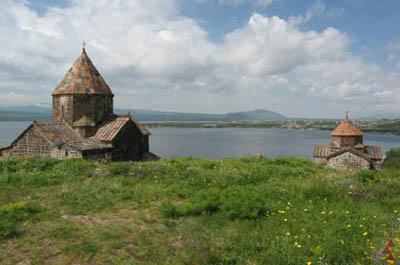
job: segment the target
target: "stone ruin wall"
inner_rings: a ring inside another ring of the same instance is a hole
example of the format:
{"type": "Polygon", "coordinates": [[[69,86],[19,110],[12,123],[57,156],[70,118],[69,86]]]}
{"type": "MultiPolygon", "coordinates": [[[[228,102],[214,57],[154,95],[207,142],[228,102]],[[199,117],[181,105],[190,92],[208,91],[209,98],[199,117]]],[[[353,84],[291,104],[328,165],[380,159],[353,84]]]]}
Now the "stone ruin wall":
{"type": "Polygon", "coordinates": [[[367,170],[371,169],[371,163],[367,160],[361,157],[357,156],[350,152],[346,152],[342,154],[331,158],[330,158],[327,163],[328,166],[334,168],[351,173],[353,173],[357,172],[361,170],[367,170]]]}

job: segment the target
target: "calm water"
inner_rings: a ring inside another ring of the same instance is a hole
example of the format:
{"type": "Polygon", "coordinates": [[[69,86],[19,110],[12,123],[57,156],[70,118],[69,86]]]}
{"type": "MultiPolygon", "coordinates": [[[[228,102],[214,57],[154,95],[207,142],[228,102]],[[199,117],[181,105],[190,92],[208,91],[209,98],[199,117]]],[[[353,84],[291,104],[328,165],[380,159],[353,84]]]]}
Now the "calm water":
{"type": "MultiPolygon", "coordinates": [[[[312,158],[313,152],[313,146],[317,144],[328,144],[330,141],[330,131],[309,130],[289,130],[269,128],[265,129],[245,128],[168,128],[151,128],[150,147],[151,151],[163,157],[184,156],[204,157],[208,158],[237,157],[249,156],[256,153],[265,155],[266,157],[289,156],[312,158]]],[[[0,146],[6,146],[28,126],[31,122],[0,122],[0,146]]],[[[364,138],[364,142],[368,145],[376,145],[381,146],[384,152],[395,147],[400,147],[400,136],[380,134],[367,133],[364,138]]]]}

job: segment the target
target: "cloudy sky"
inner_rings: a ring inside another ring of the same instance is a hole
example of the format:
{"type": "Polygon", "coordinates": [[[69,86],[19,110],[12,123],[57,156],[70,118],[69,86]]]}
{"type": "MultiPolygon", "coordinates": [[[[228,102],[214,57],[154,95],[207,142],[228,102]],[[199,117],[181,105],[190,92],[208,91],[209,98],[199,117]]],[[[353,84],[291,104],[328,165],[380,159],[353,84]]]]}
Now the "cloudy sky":
{"type": "Polygon", "coordinates": [[[214,113],[220,113],[258,109],[270,109],[292,117],[343,117],[346,109],[354,116],[363,116],[376,113],[400,112],[400,1],[394,0],[210,0],[0,0],[0,105],[24,105],[50,103],[52,91],[81,52],[83,40],[87,43],[87,53],[115,93],[115,106],[157,110],[214,113]]]}

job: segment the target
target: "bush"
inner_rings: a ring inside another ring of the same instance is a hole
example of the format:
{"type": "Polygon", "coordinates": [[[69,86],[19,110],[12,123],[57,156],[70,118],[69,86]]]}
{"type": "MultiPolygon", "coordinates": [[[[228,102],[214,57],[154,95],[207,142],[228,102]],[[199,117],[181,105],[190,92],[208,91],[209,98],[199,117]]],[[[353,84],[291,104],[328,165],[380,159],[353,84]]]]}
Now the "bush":
{"type": "Polygon", "coordinates": [[[376,177],[376,171],[368,170],[362,170],[357,173],[357,175],[356,175],[360,182],[364,182],[375,181],[376,177]]]}
{"type": "Polygon", "coordinates": [[[262,192],[257,191],[254,187],[248,186],[231,186],[221,192],[220,201],[220,208],[224,215],[231,219],[254,219],[265,215],[269,210],[266,206],[266,200],[262,192]]]}
{"type": "Polygon", "coordinates": [[[387,168],[400,168],[400,148],[396,148],[398,149],[392,149],[386,153],[386,158],[384,161],[384,167],[387,168]]]}
{"type": "Polygon", "coordinates": [[[160,205],[159,210],[165,217],[176,217],[178,216],[177,207],[174,205],[169,201],[165,201],[160,205]]]}
{"type": "Polygon", "coordinates": [[[41,212],[41,208],[38,206],[30,202],[18,202],[16,203],[12,203],[5,205],[0,208],[0,239],[8,238],[17,235],[19,224],[26,220],[34,218],[37,214],[41,212]]]}
{"type": "Polygon", "coordinates": [[[162,203],[159,209],[162,214],[167,217],[175,217],[187,215],[191,215],[212,214],[218,212],[230,219],[255,219],[262,216],[270,210],[266,206],[266,199],[263,195],[264,193],[257,190],[255,186],[231,186],[225,189],[220,189],[212,188],[195,194],[189,202],[179,206],[175,206],[169,201],[162,203]]]}

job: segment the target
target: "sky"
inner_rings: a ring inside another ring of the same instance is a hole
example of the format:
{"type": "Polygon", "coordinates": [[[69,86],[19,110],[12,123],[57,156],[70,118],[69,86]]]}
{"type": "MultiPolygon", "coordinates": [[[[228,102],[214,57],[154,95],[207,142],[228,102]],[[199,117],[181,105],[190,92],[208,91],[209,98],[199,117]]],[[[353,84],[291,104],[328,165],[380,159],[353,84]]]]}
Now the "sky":
{"type": "Polygon", "coordinates": [[[80,54],[85,40],[87,53],[113,91],[115,107],[169,111],[211,113],[222,113],[260,109],[269,109],[291,117],[343,118],[347,109],[354,118],[383,113],[400,113],[400,1],[392,0],[191,0],[0,0],[0,106],[51,104],[51,93],[80,54]]]}

